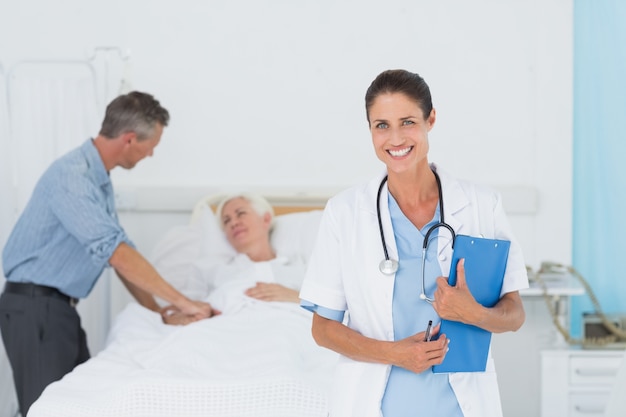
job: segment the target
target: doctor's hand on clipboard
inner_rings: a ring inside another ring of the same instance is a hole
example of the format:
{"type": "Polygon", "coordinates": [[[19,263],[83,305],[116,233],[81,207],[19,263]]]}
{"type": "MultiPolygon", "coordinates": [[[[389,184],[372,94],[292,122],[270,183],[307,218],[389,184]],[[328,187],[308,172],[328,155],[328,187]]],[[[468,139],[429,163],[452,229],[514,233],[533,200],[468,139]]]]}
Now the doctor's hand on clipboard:
{"type": "Polygon", "coordinates": [[[433,307],[439,316],[443,319],[476,325],[481,322],[485,308],[477,302],[471,293],[466,280],[464,264],[466,259],[460,259],[456,266],[457,274],[457,280],[455,285],[449,285],[447,277],[441,276],[437,278],[437,288],[434,295],[433,307]]]}
{"type": "Polygon", "coordinates": [[[517,291],[506,293],[491,307],[486,307],[477,302],[471,293],[466,280],[465,265],[465,259],[460,259],[456,266],[457,278],[455,285],[449,285],[446,277],[437,277],[437,288],[435,292],[433,306],[438,315],[445,320],[455,321],[476,326],[492,333],[499,333],[518,330],[526,319],[520,295],[517,291]]]}

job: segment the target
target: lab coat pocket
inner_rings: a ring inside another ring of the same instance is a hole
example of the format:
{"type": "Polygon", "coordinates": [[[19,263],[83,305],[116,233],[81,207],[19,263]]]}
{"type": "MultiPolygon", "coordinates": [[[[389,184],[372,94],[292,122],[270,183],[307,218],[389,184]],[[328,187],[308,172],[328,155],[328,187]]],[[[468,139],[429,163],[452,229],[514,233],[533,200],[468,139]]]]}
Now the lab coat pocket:
{"type": "Polygon", "coordinates": [[[330,403],[331,417],[378,417],[381,413],[381,402],[385,387],[388,365],[360,362],[341,356],[336,367],[333,391],[330,403]]]}

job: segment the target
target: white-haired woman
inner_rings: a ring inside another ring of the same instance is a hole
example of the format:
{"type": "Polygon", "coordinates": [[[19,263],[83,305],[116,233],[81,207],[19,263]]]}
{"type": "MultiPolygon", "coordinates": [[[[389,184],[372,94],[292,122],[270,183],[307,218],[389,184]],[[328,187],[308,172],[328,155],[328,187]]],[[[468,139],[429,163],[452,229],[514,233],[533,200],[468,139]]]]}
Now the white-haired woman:
{"type": "MultiPolygon", "coordinates": [[[[209,279],[215,289],[212,293],[215,308],[220,312],[229,313],[242,306],[242,297],[269,302],[286,302],[299,303],[299,292],[304,275],[305,265],[303,260],[278,255],[272,246],[270,238],[273,224],[274,210],[264,197],[250,193],[231,194],[222,199],[216,209],[216,218],[227,240],[237,253],[233,258],[211,270],[209,279]]],[[[192,320],[171,307],[163,320],[169,324],[186,324],[192,320]]]]}
{"type": "MultiPolygon", "coordinates": [[[[266,199],[258,195],[249,193],[242,193],[224,198],[219,204],[216,210],[216,217],[228,241],[239,254],[243,255],[253,262],[267,262],[277,259],[275,250],[271,247],[270,236],[273,224],[274,211],[266,199]]],[[[255,286],[246,290],[245,294],[250,297],[266,301],[286,301],[299,303],[299,289],[290,288],[285,285],[258,281],[255,286]]]]}

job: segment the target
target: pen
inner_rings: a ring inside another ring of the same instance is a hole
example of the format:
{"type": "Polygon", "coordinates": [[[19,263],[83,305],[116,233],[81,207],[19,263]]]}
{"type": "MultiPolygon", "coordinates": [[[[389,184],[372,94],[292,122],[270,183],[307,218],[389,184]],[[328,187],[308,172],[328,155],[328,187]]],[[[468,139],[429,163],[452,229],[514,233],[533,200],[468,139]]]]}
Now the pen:
{"type": "Polygon", "coordinates": [[[431,339],[431,335],[430,335],[432,324],[432,320],[429,320],[427,328],[426,328],[424,340],[425,342],[429,342],[431,339]]]}

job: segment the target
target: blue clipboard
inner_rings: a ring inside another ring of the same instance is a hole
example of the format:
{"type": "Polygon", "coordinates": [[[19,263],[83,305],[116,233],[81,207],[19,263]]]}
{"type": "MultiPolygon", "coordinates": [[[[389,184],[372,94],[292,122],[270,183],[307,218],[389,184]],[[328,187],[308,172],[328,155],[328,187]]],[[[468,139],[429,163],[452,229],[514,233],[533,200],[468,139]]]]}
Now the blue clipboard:
{"type": "MultiPolygon", "coordinates": [[[[465,257],[465,274],[468,287],[477,302],[486,307],[492,307],[497,303],[500,297],[511,241],[480,238],[463,235],[457,235],[455,240],[453,253],[448,281],[450,285],[455,285],[457,279],[456,268],[459,260],[465,257]]],[[[439,334],[445,333],[450,340],[449,350],[442,364],[433,366],[433,373],[466,372],[481,372],[485,371],[492,333],[478,327],[454,321],[442,320],[439,334]]]]}

